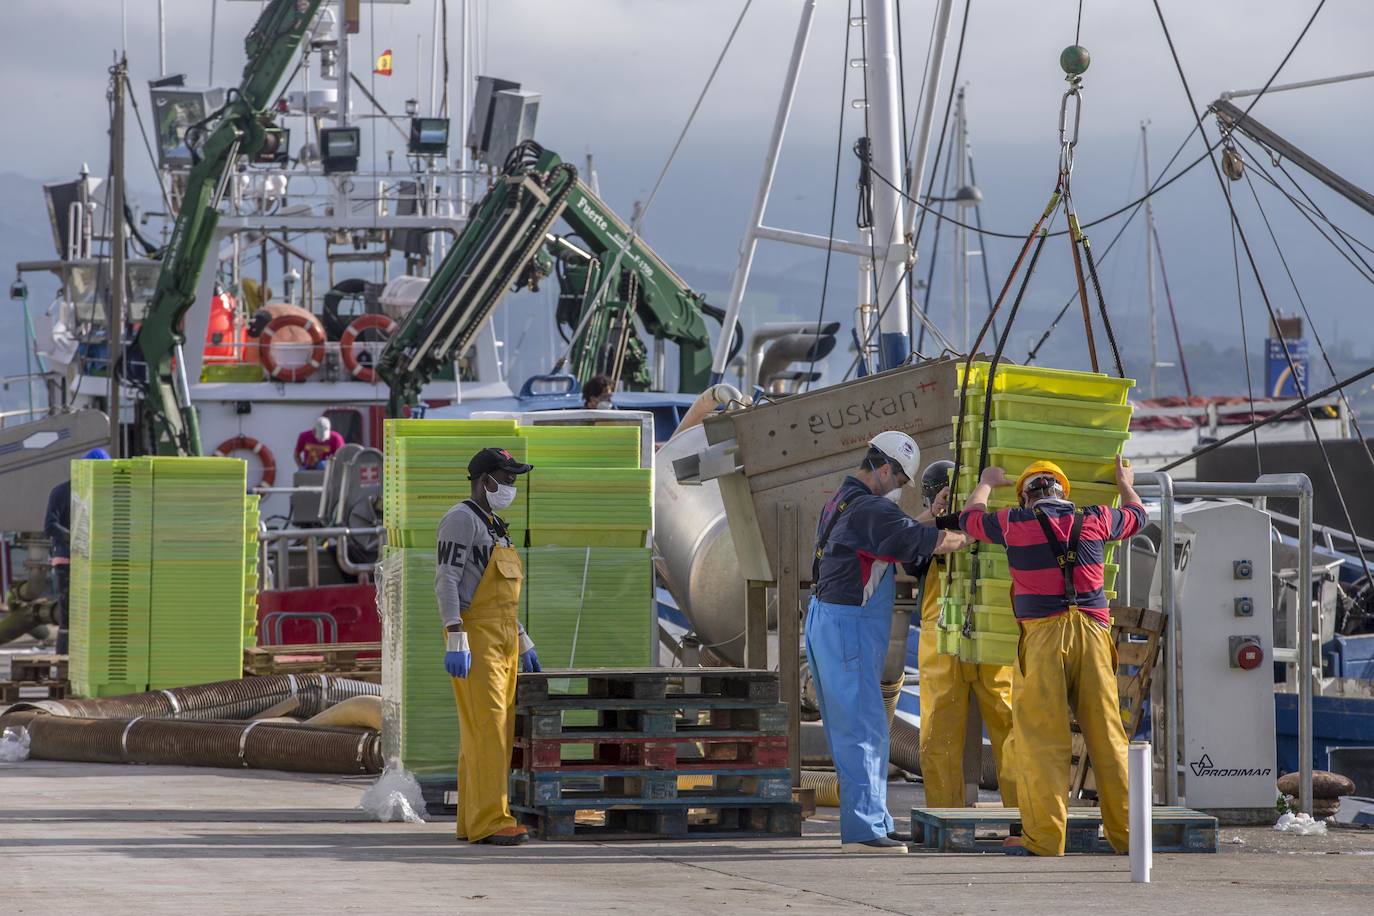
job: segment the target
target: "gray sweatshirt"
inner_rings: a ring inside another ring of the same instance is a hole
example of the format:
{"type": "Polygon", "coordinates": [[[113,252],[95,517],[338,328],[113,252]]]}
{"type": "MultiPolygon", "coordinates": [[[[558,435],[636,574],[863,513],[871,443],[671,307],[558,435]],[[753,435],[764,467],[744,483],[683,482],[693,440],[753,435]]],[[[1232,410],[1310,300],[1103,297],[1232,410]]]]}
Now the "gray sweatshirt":
{"type": "MultiPolygon", "coordinates": [[[[436,579],[435,585],[440,613],[445,626],[460,624],[462,615],[470,604],[489,563],[493,546],[513,546],[508,535],[496,540],[480,514],[464,501],[451,508],[440,521],[437,531],[436,579]]],[[[521,653],[534,648],[522,625],[518,624],[521,653]]]]}

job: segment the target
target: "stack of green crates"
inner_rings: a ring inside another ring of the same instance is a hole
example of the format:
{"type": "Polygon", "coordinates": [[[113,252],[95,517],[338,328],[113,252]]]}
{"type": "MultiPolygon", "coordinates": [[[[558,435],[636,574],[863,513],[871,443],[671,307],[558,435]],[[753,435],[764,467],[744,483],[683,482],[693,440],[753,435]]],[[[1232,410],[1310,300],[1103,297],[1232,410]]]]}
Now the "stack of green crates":
{"type": "Polygon", "coordinates": [[[148,682],[152,546],[152,463],[148,458],[106,461],[73,461],[72,480],[73,505],[71,547],[70,677],[76,694],[85,697],[109,696],[146,690],[148,682]]]}
{"type": "Polygon", "coordinates": [[[645,546],[652,521],[652,469],[640,468],[640,428],[636,425],[517,425],[515,420],[395,420],[386,422],[384,483],[387,544],[379,580],[383,622],[383,740],[385,757],[421,777],[452,774],[459,746],[451,683],[442,666],[443,634],[434,588],[436,527],[445,512],[468,496],[467,461],[483,447],[504,447],[518,460],[534,464],[534,471],[519,480],[517,502],[501,511],[525,567],[519,614],[546,668],[646,666],[654,662],[652,551],[645,546]]]}
{"type": "Polygon", "coordinates": [[[157,541],[153,555],[148,688],[159,689],[239,678],[243,671],[242,641],[246,539],[242,520],[246,478],[246,462],[235,458],[163,458],[153,460],[153,517],[157,541]]]}
{"type": "MultiPolygon", "coordinates": [[[[400,419],[385,422],[383,512],[388,544],[397,547],[434,548],[438,523],[450,508],[469,496],[471,487],[466,466],[474,454],[486,447],[504,448],[520,461],[526,460],[524,441],[517,437],[515,420],[422,420],[400,419]]],[[[520,487],[515,503],[500,512],[516,538],[523,542],[528,494],[520,487]]]]}
{"type": "Polygon", "coordinates": [[[242,460],[227,458],[158,458],[73,462],[73,538],[70,653],[73,687],[78,695],[96,697],[233,679],[242,675],[242,647],[255,630],[257,499],[246,500],[246,466],[242,460]]]}
{"type": "MultiPolygon", "coordinates": [[[[1098,373],[999,364],[994,380],[988,431],[988,465],[1000,466],[1012,481],[1035,460],[1056,462],[1070,479],[1072,501],[1079,505],[1116,505],[1115,461],[1128,437],[1132,409],[1126,395],[1135,382],[1098,373]]],[[[954,556],[953,577],[941,599],[939,651],[981,664],[1009,665],[1015,658],[1018,630],[1012,610],[1011,579],[1004,548],[983,544],[954,556]],[[966,620],[971,623],[970,636],[963,635],[966,620]]],[[[966,400],[959,457],[960,471],[952,504],[960,506],[977,481],[982,446],[989,363],[973,363],[966,400]]],[[[989,504],[993,510],[1017,505],[1013,486],[994,488],[989,504]]],[[[1114,545],[1107,545],[1105,588],[1112,599],[1117,567],[1112,561],[1114,545]]],[[[963,366],[957,376],[962,394],[963,366]]]]}
{"type": "Polygon", "coordinates": [[[242,645],[245,649],[257,646],[257,605],[259,572],[258,567],[259,548],[257,537],[260,521],[259,497],[249,494],[244,497],[244,563],[243,586],[244,591],[242,619],[243,623],[242,645]]]}

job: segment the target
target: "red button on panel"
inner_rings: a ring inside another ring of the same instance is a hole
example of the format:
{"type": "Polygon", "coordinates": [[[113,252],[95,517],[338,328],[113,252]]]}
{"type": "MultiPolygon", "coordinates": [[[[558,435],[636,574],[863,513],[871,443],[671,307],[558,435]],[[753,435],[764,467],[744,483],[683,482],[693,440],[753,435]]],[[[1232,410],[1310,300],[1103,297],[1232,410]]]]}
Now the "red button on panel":
{"type": "Polygon", "coordinates": [[[1252,642],[1241,647],[1237,654],[1237,662],[1239,667],[1244,670],[1251,670],[1259,667],[1263,660],[1263,652],[1260,646],[1252,642]]]}

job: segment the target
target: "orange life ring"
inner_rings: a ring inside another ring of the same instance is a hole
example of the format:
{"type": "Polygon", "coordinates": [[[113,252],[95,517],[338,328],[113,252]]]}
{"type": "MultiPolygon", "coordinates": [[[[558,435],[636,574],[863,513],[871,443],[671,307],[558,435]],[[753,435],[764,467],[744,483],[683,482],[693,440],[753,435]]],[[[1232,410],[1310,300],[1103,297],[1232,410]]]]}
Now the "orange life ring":
{"type": "Polygon", "coordinates": [[[271,379],[287,382],[302,381],[312,375],[322,362],[325,354],[325,336],[318,322],[299,314],[287,314],[276,317],[269,323],[260,336],[261,363],[271,379]],[[289,368],[279,365],[273,353],[273,337],[287,326],[305,329],[310,338],[312,349],[309,360],[303,365],[289,368]]]}
{"type": "Polygon", "coordinates": [[[276,464],[272,452],[262,443],[251,437],[240,435],[222,442],[215,450],[215,455],[225,457],[236,451],[249,451],[257,456],[262,466],[262,475],[260,481],[253,486],[272,486],[275,480],[276,464]]]}
{"type": "Polygon", "coordinates": [[[360,316],[347,326],[339,340],[341,357],[345,366],[354,377],[361,381],[371,384],[377,381],[375,367],[365,365],[359,361],[356,345],[362,332],[369,330],[376,330],[382,332],[384,340],[390,338],[395,332],[398,326],[396,322],[386,315],[374,313],[360,316]]]}

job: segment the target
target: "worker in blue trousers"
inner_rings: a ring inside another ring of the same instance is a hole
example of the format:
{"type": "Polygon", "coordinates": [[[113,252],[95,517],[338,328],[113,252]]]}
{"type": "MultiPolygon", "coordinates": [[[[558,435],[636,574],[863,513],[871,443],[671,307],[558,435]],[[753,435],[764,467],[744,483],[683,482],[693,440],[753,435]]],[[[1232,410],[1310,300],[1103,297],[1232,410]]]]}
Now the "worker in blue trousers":
{"type": "Polygon", "coordinates": [[[806,653],[839,786],[842,852],[906,853],[907,847],[895,830],[886,802],[889,730],[880,684],[890,634],[895,590],[895,566],[899,563],[915,565],[965,546],[966,537],[954,527],[944,530],[917,522],[896,505],[902,488],[919,478],[919,449],[910,435],[890,430],[874,436],[858,470],[846,478],[823,509],[818,524],[812,579],[814,586],[805,625],[806,653]]]}

